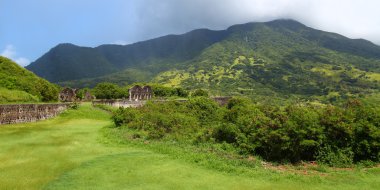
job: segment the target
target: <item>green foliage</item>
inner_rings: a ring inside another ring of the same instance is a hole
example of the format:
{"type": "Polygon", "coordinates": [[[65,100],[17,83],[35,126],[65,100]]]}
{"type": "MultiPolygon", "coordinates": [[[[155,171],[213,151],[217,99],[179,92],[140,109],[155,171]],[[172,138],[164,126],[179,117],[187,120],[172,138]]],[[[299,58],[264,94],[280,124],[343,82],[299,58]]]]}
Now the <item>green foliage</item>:
{"type": "MultiPolygon", "coordinates": [[[[69,86],[73,87],[82,88],[86,87],[91,88],[95,87],[98,83],[104,82],[108,82],[116,84],[120,86],[124,86],[126,84],[130,84],[140,82],[149,82],[153,77],[153,73],[150,71],[130,68],[130,69],[123,70],[118,72],[102,76],[91,78],[80,79],[76,80],[70,79],[69,81],[57,82],[60,86],[69,86]]],[[[83,72],[87,72],[87,69],[86,71],[83,72]]]]}
{"type": "Polygon", "coordinates": [[[179,87],[177,88],[175,88],[175,92],[176,90],[175,94],[179,97],[188,97],[189,96],[189,92],[183,88],[179,87]]]}
{"type": "Polygon", "coordinates": [[[116,126],[127,126],[130,128],[144,131],[147,133],[147,137],[155,139],[164,137],[169,134],[186,134],[194,128],[194,127],[199,125],[197,120],[193,117],[185,113],[185,105],[174,102],[170,102],[163,104],[157,104],[149,103],[145,106],[137,109],[133,108],[121,108],[113,113],[112,118],[116,126]],[[174,110],[173,107],[178,107],[174,110]]]}
{"type": "Polygon", "coordinates": [[[154,96],[159,97],[174,97],[172,96],[181,97],[186,97],[190,94],[186,90],[180,87],[175,88],[173,87],[169,87],[158,84],[149,84],[152,88],[154,96]]]}
{"type": "MultiPolygon", "coordinates": [[[[62,44],[53,49],[27,68],[48,79],[63,85],[83,87],[92,87],[101,82],[110,82],[120,85],[131,84],[137,82],[155,82],[172,87],[181,87],[185,89],[208,89],[210,94],[221,95],[243,95],[262,102],[280,102],[304,99],[326,103],[338,104],[350,98],[364,97],[378,93],[380,89],[380,47],[366,41],[349,39],[339,35],[312,29],[294,21],[281,20],[264,23],[251,23],[233,26],[223,31],[196,30],[183,35],[168,36],[126,46],[120,46],[108,45],[95,48],[83,48],[68,44],[62,44]]],[[[161,89],[156,93],[160,96],[166,96],[173,93],[161,89]]]]}
{"type": "Polygon", "coordinates": [[[201,96],[202,97],[209,97],[209,95],[207,91],[203,89],[198,89],[194,91],[191,95],[193,97],[201,96]]]}
{"type": "Polygon", "coordinates": [[[84,98],[85,92],[85,90],[83,89],[79,89],[76,93],[76,98],[80,100],[84,98]]]}
{"type": "Polygon", "coordinates": [[[349,149],[344,149],[332,150],[334,149],[330,147],[332,146],[327,145],[327,146],[320,148],[320,149],[317,153],[316,159],[321,163],[325,164],[329,166],[340,167],[349,167],[353,165],[354,153],[349,149]]]}
{"type": "Polygon", "coordinates": [[[75,110],[79,109],[80,105],[80,103],[76,102],[75,102],[71,104],[70,108],[75,110]]]}
{"type": "Polygon", "coordinates": [[[135,109],[129,108],[123,109],[125,108],[119,108],[115,113],[114,115],[113,113],[112,119],[116,126],[119,127],[122,125],[127,125],[133,121],[135,121],[137,118],[138,111],[135,109]]]}
{"type": "Polygon", "coordinates": [[[115,84],[109,83],[99,83],[93,90],[93,92],[96,98],[99,99],[117,99],[124,98],[128,97],[128,91],[126,88],[122,88],[115,84]]]}
{"type": "Polygon", "coordinates": [[[88,88],[83,88],[78,90],[77,90],[76,94],[76,98],[80,100],[83,100],[85,98],[85,94],[88,92],[92,93],[90,92],[92,91],[88,88]]]}
{"type": "Polygon", "coordinates": [[[9,90],[5,88],[0,88],[0,103],[10,103],[29,102],[38,102],[39,100],[39,98],[28,93],[24,91],[14,90],[9,90]]]}
{"type": "Polygon", "coordinates": [[[0,88],[4,88],[10,90],[8,93],[12,92],[15,98],[4,98],[3,101],[19,102],[23,102],[38,101],[35,99],[38,99],[45,102],[56,101],[58,97],[59,88],[45,80],[38,77],[31,72],[19,66],[12,61],[4,57],[0,57],[0,88]]]}
{"type": "MultiPolygon", "coordinates": [[[[143,138],[144,133],[132,130],[127,132],[127,128],[112,128],[109,118],[109,114],[86,103],[76,110],[69,110],[57,117],[45,121],[4,126],[0,127],[0,168],[7,168],[0,172],[0,179],[1,189],[26,189],[30,190],[47,189],[122,189],[126,187],[130,189],[274,189],[290,189],[294,190],[303,189],[378,189],[379,177],[379,168],[356,168],[352,170],[338,170],[325,167],[320,167],[303,170],[294,167],[295,172],[308,172],[308,175],[294,174],[292,166],[289,170],[279,172],[262,166],[262,161],[254,156],[252,161],[246,157],[233,155],[225,152],[233,148],[231,144],[221,143],[214,146],[205,146],[196,148],[190,144],[182,144],[171,139],[165,142],[142,139],[133,140],[129,137],[143,138]],[[315,173],[316,169],[320,173],[315,173]]],[[[362,162],[368,166],[371,162],[362,162]]]]}
{"type": "Polygon", "coordinates": [[[190,98],[186,104],[186,110],[194,116],[198,118],[202,123],[206,123],[214,121],[218,119],[217,110],[218,112],[218,104],[212,100],[206,97],[200,96],[192,98],[190,98]]]}
{"type": "Polygon", "coordinates": [[[319,161],[328,165],[341,167],[364,161],[380,162],[380,151],[379,147],[380,141],[380,112],[376,109],[363,105],[357,100],[351,100],[346,103],[345,109],[333,106],[318,106],[307,104],[293,104],[284,107],[254,104],[243,98],[232,98],[226,107],[220,107],[211,99],[204,97],[190,98],[187,102],[148,103],[145,107],[135,109],[120,109],[113,115],[115,126],[126,126],[131,129],[144,132],[147,138],[161,139],[166,138],[187,141],[191,140],[197,143],[227,143],[237,152],[244,155],[258,155],[267,160],[280,162],[319,161]]]}
{"type": "Polygon", "coordinates": [[[213,132],[213,136],[218,142],[235,143],[237,142],[237,139],[240,132],[236,125],[231,123],[223,123],[218,126],[217,126],[213,132]]]}

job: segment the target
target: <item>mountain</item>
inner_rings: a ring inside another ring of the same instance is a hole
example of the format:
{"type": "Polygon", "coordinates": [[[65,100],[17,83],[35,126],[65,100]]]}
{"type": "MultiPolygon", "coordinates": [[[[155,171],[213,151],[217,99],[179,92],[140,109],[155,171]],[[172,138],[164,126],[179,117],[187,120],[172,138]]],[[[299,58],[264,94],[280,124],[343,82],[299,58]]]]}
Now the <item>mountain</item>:
{"type": "MultiPolygon", "coordinates": [[[[118,71],[121,69],[137,67],[152,67],[158,64],[158,70],[166,70],[161,66],[167,63],[181,62],[193,59],[197,56],[206,48],[212,44],[223,39],[225,35],[223,31],[222,33],[203,29],[205,30],[198,30],[182,35],[171,35],[155,39],[124,46],[116,45],[103,45],[95,48],[79,47],[72,44],[61,44],[57,46],[25,68],[32,71],[38,75],[52,82],[57,82],[101,76],[118,71]]],[[[170,68],[171,64],[167,64],[165,68],[170,68]]]]}
{"type": "Polygon", "coordinates": [[[172,86],[179,86],[191,88],[208,88],[215,94],[228,95],[243,94],[258,98],[277,97],[281,99],[286,99],[292,97],[298,98],[319,99],[334,101],[341,98],[354,97],[378,92],[380,88],[380,47],[368,41],[361,39],[350,39],[338,34],[313,29],[293,20],[276,20],[271,22],[242,24],[232,26],[225,30],[215,31],[205,29],[195,30],[182,35],[172,35],[124,46],[116,45],[104,45],[94,48],[88,48],[80,47],[69,44],[61,44],[54,48],[26,68],[49,80],[63,85],[80,86],[92,86],[99,82],[106,81],[115,82],[120,84],[138,82],[157,82],[172,86]]]}
{"type": "Polygon", "coordinates": [[[49,101],[53,101],[57,99],[59,87],[37,76],[31,72],[21,67],[9,59],[4,57],[0,57],[0,103],[19,102],[26,102],[49,101]]]}

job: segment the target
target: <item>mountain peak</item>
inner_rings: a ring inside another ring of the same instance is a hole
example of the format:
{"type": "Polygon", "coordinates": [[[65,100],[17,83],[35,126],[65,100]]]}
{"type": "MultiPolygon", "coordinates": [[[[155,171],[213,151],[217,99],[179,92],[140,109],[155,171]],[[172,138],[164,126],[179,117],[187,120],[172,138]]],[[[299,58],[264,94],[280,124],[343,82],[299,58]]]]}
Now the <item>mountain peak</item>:
{"type": "Polygon", "coordinates": [[[293,29],[297,29],[301,28],[306,27],[305,25],[295,20],[291,19],[280,19],[276,20],[264,23],[270,26],[277,27],[283,27],[293,29]]]}
{"type": "MultiPolygon", "coordinates": [[[[261,57],[267,61],[283,63],[293,59],[318,61],[322,64],[331,64],[318,57],[318,52],[329,52],[339,54],[343,57],[352,56],[360,57],[365,61],[352,63],[359,69],[366,70],[374,68],[374,63],[363,64],[367,59],[380,59],[380,47],[363,40],[353,40],[337,34],[316,30],[292,19],[280,19],[267,22],[254,22],[232,26],[225,30],[218,31],[206,29],[197,29],[181,35],[169,35],[124,46],[116,45],[105,45],[94,48],[81,47],[70,43],[59,44],[45,55],[31,64],[26,68],[53,82],[61,82],[89,78],[100,77],[124,70],[133,69],[144,71],[145,75],[150,77],[174,67],[182,69],[196,62],[203,62],[207,58],[214,60],[209,64],[234,63],[235,55],[240,55],[254,63],[254,57],[261,57]],[[205,56],[206,52],[213,50],[205,56]]],[[[150,80],[151,78],[140,77],[139,81],[150,80]]],[[[136,79],[127,78],[122,82],[128,82],[136,79]]],[[[341,60],[346,63],[352,60],[341,60]]]]}
{"type": "Polygon", "coordinates": [[[72,47],[80,47],[76,45],[71,43],[61,43],[56,46],[54,47],[57,48],[72,47]]]}
{"type": "Polygon", "coordinates": [[[258,26],[263,25],[268,26],[272,28],[285,28],[293,30],[296,30],[301,29],[307,27],[307,26],[295,20],[291,19],[277,19],[279,20],[275,20],[266,22],[252,22],[241,24],[234,25],[228,28],[227,30],[230,31],[246,31],[251,30],[258,26]]]}

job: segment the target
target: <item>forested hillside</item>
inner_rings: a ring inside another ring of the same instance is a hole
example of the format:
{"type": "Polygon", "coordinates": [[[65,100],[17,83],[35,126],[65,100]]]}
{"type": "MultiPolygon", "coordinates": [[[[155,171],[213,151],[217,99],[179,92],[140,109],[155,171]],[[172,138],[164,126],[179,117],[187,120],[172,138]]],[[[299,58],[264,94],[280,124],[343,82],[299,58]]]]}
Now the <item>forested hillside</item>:
{"type": "Polygon", "coordinates": [[[293,20],[278,20],[270,22],[236,25],[221,31],[214,31],[203,29],[194,31],[181,35],[172,35],[124,46],[112,45],[105,45],[94,48],[84,48],[66,44],[57,46],[26,68],[53,82],[65,85],[81,87],[85,86],[94,87],[97,83],[106,81],[121,84],[139,82],[156,82],[170,86],[190,88],[203,88],[210,89],[214,95],[244,95],[257,98],[284,99],[314,99],[332,102],[350,97],[361,97],[371,94],[377,93],[380,88],[380,47],[368,41],[360,39],[350,39],[340,35],[313,29],[293,20]]]}
{"type": "Polygon", "coordinates": [[[53,101],[57,100],[58,95],[59,87],[45,80],[40,78],[31,72],[21,67],[8,58],[2,57],[0,55],[0,103],[19,102],[28,102],[49,101],[53,101]]]}

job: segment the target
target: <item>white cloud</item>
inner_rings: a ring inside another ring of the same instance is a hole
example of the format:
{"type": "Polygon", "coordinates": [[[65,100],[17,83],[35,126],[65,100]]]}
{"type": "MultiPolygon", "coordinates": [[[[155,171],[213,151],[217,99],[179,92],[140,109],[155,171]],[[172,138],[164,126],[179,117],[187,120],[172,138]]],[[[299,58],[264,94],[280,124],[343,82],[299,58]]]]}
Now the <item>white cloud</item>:
{"type": "Polygon", "coordinates": [[[283,18],[295,19],[311,27],[327,31],[339,33],[351,38],[364,38],[379,43],[380,41],[380,13],[379,9],[380,5],[380,0],[277,0],[190,0],[139,0],[139,5],[137,8],[137,19],[136,34],[145,37],[155,37],[168,33],[182,33],[192,29],[203,27],[214,29],[224,29],[229,26],[246,22],[267,21],[283,18]]]}
{"type": "Polygon", "coordinates": [[[126,41],[122,40],[117,40],[113,42],[110,44],[121,45],[125,45],[130,44],[126,41]]]}
{"type": "Polygon", "coordinates": [[[1,56],[2,56],[12,59],[15,55],[15,53],[13,45],[7,45],[5,49],[2,51],[1,56]]]}
{"type": "Polygon", "coordinates": [[[30,60],[26,58],[17,56],[17,53],[15,47],[12,45],[7,45],[3,51],[2,51],[0,55],[8,58],[11,59],[20,65],[24,67],[28,65],[30,62],[30,60]]]}

